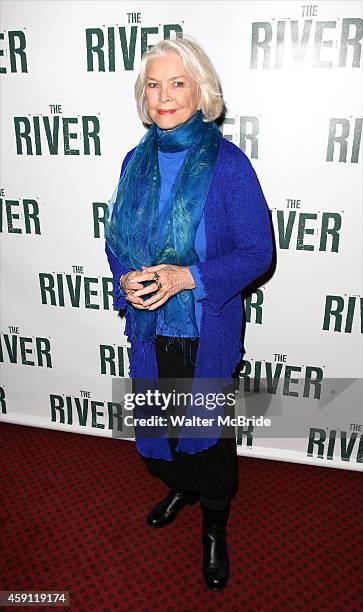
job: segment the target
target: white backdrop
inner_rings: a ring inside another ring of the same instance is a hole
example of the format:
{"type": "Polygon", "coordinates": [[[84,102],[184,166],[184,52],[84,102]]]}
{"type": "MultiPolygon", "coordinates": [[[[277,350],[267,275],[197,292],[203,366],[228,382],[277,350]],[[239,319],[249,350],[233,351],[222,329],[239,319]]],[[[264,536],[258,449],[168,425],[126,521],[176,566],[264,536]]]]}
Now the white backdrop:
{"type": "Polygon", "coordinates": [[[112,308],[110,271],[104,252],[103,213],[117,182],[124,154],[138,143],[145,131],[137,115],[132,92],[143,48],[179,31],[192,36],[203,46],[219,74],[228,111],[221,131],[246,153],[255,168],[271,212],[275,235],[277,264],[273,276],[246,301],[245,351],[239,400],[249,415],[264,402],[264,415],[272,417],[272,428],[237,432],[239,454],[360,470],[363,462],[362,369],[362,210],[361,155],[362,107],[361,75],[362,3],[357,1],[326,1],[311,5],[285,1],[147,2],[19,1],[1,2],[1,226],[1,417],[3,421],[109,437],[115,434],[109,416],[113,378],[128,376],[127,342],[123,321],[112,308]],[[314,387],[306,384],[308,379],[318,379],[319,397],[314,399],[314,387]],[[297,395],[287,395],[287,377],[299,379],[288,387],[297,395]],[[273,377],[280,383],[275,390],[271,387],[273,377]]]}

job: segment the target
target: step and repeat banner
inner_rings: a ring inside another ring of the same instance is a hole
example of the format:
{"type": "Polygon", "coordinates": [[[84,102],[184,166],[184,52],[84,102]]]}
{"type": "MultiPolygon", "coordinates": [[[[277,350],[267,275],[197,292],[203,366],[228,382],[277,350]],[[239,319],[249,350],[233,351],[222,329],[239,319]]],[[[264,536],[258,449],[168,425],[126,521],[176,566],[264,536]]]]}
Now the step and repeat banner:
{"type": "Polygon", "coordinates": [[[245,152],[255,169],[271,213],[276,251],[276,266],[267,281],[244,299],[246,325],[237,406],[242,417],[236,420],[238,454],[355,470],[363,468],[362,328],[362,101],[361,78],[363,21],[361,1],[324,1],[311,4],[290,1],[154,1],[1,1],[0,65],[1,91],[1,173],[0,216],[1,238],[1,366],[0,409],[1,421],[108,437],[122,437],[124,406],[113,397],[114,383],[128,378],[130,348],[124,333],[124,320],[112,306],[112,280],[104,250],[104,216],[126,152],[137,144],[146,131],[137,115],[133,92],[142,53],[162,38],[174,38],[178,32],[196,39],[210,56],[220,78],[227,109],[221,132],[245,152]]]}

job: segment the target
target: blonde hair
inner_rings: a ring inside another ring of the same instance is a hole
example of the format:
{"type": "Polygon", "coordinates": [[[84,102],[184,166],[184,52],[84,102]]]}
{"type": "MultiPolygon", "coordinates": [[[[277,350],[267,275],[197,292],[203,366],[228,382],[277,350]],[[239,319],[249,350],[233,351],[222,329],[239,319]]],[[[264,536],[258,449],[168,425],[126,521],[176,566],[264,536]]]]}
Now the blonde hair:
{"type": "Polygon", "coordinates": [[[203,121],[210,122],[221,116],[224,108],[224,102],[220,84],[217,74],[210,60],[200,45],[190,37],[185,37],[177,36],[177,38],[172,40],[161,40],[143,55],[140,66],[139,74],[135,83],[134,90],[138,113],[141,120],[144,124],[151,125],[153,121],[150,116],[148,110],[145,93],[145,86],[147,66],[148,60],[162,55],[166,55],[171,52],[177,52],[180,56],[187,74],[192,79],[198,84],[200,95],[200,107],[204,117],[203,121]]]}

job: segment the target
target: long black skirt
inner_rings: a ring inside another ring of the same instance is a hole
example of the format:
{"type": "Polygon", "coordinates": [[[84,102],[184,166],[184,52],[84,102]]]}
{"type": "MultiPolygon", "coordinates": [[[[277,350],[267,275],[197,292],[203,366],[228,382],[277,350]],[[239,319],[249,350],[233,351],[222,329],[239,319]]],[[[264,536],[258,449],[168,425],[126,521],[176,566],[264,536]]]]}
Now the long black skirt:
{"type": "MultiPolygon", "coordinates": [[[[217,443],[204,451],[192,454],[174,451],[179,439],[175,435],[175,431],[170,431],[169,442],[173,458],[172,462],[161,459],[145,458],[142,454],[141,456],[150,474],[162,479],[167,486],[181,489],[212,498],[231,497],[238,491],[238,467],[237,460],[236,439],[231,427],[226,424],[217,443]]],[[[166,380],[169,386],[187,391],[186,387],[181,386],[181,379],[193,380],[198,343],[198,339],[172,339],[168,337],[158,336],[155,343],[159,379],[160,383],[166,380]]],[[[225,415],[230,414],[229,409],[225,406],[225,415]]]]}

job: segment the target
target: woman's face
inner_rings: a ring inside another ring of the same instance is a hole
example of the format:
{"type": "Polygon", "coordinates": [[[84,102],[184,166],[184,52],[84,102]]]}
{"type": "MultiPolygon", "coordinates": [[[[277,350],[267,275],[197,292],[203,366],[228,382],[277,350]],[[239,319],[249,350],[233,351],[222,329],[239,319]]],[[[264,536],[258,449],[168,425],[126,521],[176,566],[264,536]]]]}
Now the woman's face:
{"type": "Polygon", "coordinates": [[[159,128],[165,130],[172,129],[180,125],[186,121],[198,110],[199,100],[199,89],[197,83],[186,75],[182,60],[179,54],[175,52],[170,52],[168,54],[150,59],[147,63],[145,87],[147,105],[150,116],[159,128]]]}

